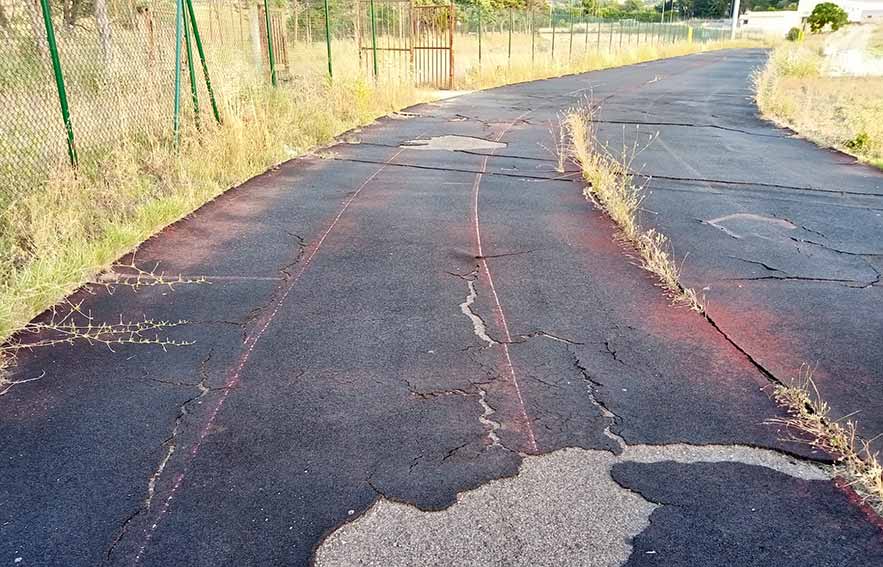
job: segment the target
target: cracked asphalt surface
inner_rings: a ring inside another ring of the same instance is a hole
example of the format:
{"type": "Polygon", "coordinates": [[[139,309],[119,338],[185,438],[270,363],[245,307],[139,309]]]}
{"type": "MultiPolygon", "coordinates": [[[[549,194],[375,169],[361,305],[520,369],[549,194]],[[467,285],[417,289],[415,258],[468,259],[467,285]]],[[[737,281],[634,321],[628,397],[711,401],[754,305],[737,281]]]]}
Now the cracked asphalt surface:
{"type": "Polygon", "coordinates": [[[766,55],[757,49],[715,52],[491,90],[418,106],[343,137],[344,142],[282,166],[227,193],[143,245],[135,261],[170,273],[205,277],[207,283],[81,292],[78,297],[100,319],[187,319],[169,335],[195,344],[179,348],[66,346],[24,354],[11,379],[43,378],[13,387],[0,400],[0,562],[21,565],[202,565],[413,564],[530,564],[806,565],[883,565],[882,525],[848,488],[827,478],[826,458],[765,421],[782,415],[769,398],[771,376],[783,380],[808,361],[836,412],[857,411],[866,434],[883,431],[880,285],[883,175],[816,147],[756,118],[748,78],[766,55]],[[602,134],[617,142],[659,130],[659,136],[636,161],[651,178],[645,218],[671,236],[688,284],[705,291],[716,327],[688,310],[673,307],[617,239],[615,227],[584,199],[577,174],[557,171],[550,128],[558,112],[589,95],[601,105],[602,134]],[[461,137],[482,139],[476,150],[461,137]],[[399,541],[384,526],[398,526],[399,541]]]}

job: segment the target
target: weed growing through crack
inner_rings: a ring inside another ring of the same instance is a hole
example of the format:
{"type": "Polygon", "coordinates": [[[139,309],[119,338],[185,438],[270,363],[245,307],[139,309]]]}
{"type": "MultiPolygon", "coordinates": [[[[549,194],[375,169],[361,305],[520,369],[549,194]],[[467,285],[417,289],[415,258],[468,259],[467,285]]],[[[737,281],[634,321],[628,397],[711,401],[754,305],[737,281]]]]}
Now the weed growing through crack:
{"type": "Polygon", "coordinates": [[[832,455],[835,459],[835,469],[862,498],[879,513],[883,516],[883,467],[878,460],[878,454],[871,449],[870,442],[860,438],[856,431],[856,423],[847,416],[839,419],[831,419],[829,405],[823,401],[813,380],[813,368],[804,365],[791,385],[780,385],[775,388],[773,396],[777,403],[788,413],[788,417],[772,419],[768,422],[783,425],[788,429],[799,432],[809,439],[795,436],[793,440],[805,442],[832,455]]]}
{"type": "Polygon", "coordinates": [[[680,266],[675,262],[668,237],[654,229],[644,229],[640,224],[638,215],[643,198],[643,187],[635,184],[631,172],[631,164],[640,150],[636,143],[623,149],[621,159],[614,156],[606,145],[599,143],[593,120],[594,107],[587,101],[564,113],[562,129],[566,129],[569,140],[569,157],[577,163],[587,184],[584,195],[602,209],[618,226],[624,239],[634,246],[640,256],[642,267],[658,277],[660,285],[676,303],[683,304],[700,313],[704,313],[704,305],[693,289],[682,287],[679,280],[680,266]]]}
{"type": "MultiPolygon", "coordinates": [[[[13,336],[0,346],[0,397],[16,385],[41,379],[43,375],[26,379],[10,380],[6,372],[14,365],[18,352],[84,342],[90,345],[103,345],[113,352],[116,345],[154,345],[162,348],[186,346],[194,343],[169,338],[163,335],[167,330],[189,323],[184,320],[156,320],[148,318],[141,320],[127,320],[121,314],[118,321],[110,322],[97,320],[90,311],[84,310],[82,300],[76,303],[66,300],[59,306],[53,306],[45,317],[27,323],[13,336]]],[[[190,278],[179,276],[170,277],[153,269],[148,271],[136,266],[133,259],[130,263],[117,265],[100,276],[97,282],[84,286],[83,291],[94,294],[93,286],[102,288],[111,296],[117,287],[126,287],[136,291],[144,287],[166,286],[171,289],[180,284],[208,283],[204,277],[190,278]]]]}

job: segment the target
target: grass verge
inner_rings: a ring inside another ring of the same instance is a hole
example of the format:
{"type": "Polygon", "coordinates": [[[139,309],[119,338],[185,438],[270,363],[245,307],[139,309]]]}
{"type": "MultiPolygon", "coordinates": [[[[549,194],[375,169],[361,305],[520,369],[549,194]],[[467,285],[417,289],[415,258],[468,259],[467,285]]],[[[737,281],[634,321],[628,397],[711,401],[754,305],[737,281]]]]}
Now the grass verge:
{"type": "MultiPolygon", "coordinates": [[[[693,290],[682,286],[679,281],[680,267],[674,262],[669,241],[664,235],[652,229],[642,229],[638,217],[642,198],[641,187],[635,185],[630,174],[630,164],[636,152],[635,147],[623,152],[622,158],[617,158],[604,146],[598,143],[593,126],[591,105],[584,105],[565,114],[564,125],[569,137],[571,157],[577,162],[588,185],[584,191],[585,195],[600,207],[619,227],[622,237],[636,249],[640,256],[643,268],[657,276],[660,285],[676,303],[684,304],[707,317],[703,303],[693,290]]],[[[803,434],[794,440],[807,442],[836,458],[836,472],[878,513],[883,515],[883,469],[868,442],[858,438],[855,421],[846,419],[832,420],[828,406],[820,397],[808,368],[804,370],[792,385],[776,385],[772,397],[788,414],[787,418],[769,420],[803,434]]]]}
{"type": "MultiPolygon", "coordinates": [[[[202,129],[197,131],[187,119],[179,151],[173,150],[170,131],[138,132],[108,150],[81,155],[81,166],[76,175],[63,165],[51,170],[45,179],[23,192],[9,194],[0,189],[0,343],[25,326],[32,318],[58,302],[154,234],[234,186],[278,164],[333,140],[340,133],[412,104],[433,99],[436,93],[417,90],[400,82],[374,83],[365,79],[357,67],[341,73],[332,83],[323,78],[322,59],[315,57],[316,69],[306,71],[282,88],[274,89],[236,58],[216,67],[224,70],[213,79],[224,124],[217,126],[203,116],[202,129]]],[[[743,44],[723,42],[704,44],[683,42],[665,46],[639,46],[610,53],[588,54],[565,64],[539,61],[532,65],[513,65],[503,74],[485,64],[482,73],[461,79],[457,88],[478,88],[621,65],[743,44]]],[[[660,235],[644,235],[645,246],[661,246],[660,235]]],[[[463,63],[468,70],[476,66],[467,60],[463,63]]]]}
{"type": "Polygon", "coordinates": [[[783,126],[788,127],[818,144],[835,148],[883,169],[883,95],[883,77],[825,76],[825,57],[822,53],[824,37],[813,37],[804,42],[782,44],[774,50],[766,66],[755,75],[755,91],[757,104],[763,116],[783,126]]]}
{"type": "Polygon", "coordinates": [[[657,276],[659,284],[676,303],[685,305],[698,312],[704,313],[704,306],[695,291],[681,285],[679,279],[680,267],[674,260],[670,243],[665,235],[655,230],[641,227],[638,214],[642,200],[642,187],[636,185],[630,172],[630,163],[638,148],[624,150],[621,160],[612,154],[607,147],[597,141],[591,105],[587,104],[567,111],[564,116],[564,127],[568,134],[572,159],[578,164],[587,183],[584,194],[601,208],[619,227],[622,237],[634,247],[640,256],[642,267],[657,276]]]}
{"type": "Polygon", "coordinates": [[[883,515],[883,469],[876,453],[872,452],[868,441],[860,439],[856,431],[856,423],[848,418],[835,420],[830,417],[830,408],[821,398],[812,378],[812,370],[806,366],[790,386],[781,385],[775,388],[773,396],[776,401],[788,414],[788,418],[771,420],[801,434],[809,439],[811,444],[835,457],[835,470],[878,514],[883,515]]]}

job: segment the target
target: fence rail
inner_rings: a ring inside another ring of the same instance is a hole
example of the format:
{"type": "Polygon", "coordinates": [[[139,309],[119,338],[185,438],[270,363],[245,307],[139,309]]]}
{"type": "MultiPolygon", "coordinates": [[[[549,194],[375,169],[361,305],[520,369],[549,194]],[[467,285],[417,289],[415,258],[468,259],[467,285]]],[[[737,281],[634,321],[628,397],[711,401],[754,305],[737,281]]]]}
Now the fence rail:
{"type": "Polygon", "coordinates": [[[407,0],[300,0],[289,3],[215,0],[0,0],[0,212],[18,193],[45,182],[50,172],[66,163],[100,164],[104,157],[133,140],[156,139],[176,140],[179,132],[224,118],[215,101],[213,88],[246,96],[249,89],[273,85],[292,93],[304,86],[330,80],[335,76],[360,74],[368,80],[396,81],[448,89],[465,79],[518,64],[565,66],[582,57],[681,41],[714,42],[729,38],[727,22],[683,21],[666,23],[629,20],[612,21],[595,18],[577,8],[480,10],[476,5],[430,7],[407,0]]]}

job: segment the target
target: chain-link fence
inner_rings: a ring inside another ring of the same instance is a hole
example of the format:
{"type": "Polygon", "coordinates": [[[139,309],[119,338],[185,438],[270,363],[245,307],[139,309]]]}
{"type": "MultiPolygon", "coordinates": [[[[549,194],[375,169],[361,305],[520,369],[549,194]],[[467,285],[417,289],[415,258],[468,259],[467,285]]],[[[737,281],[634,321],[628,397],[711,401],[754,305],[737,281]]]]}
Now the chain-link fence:
{"type": "Polygon", "coordinates": [[[262,0],[258,3],[227,0],[0,0],[0,211],[18,193],[45,182],[50,172],[65,164],[95,164],[130,141],[152,139],[175,143],[178,127],[186,130],[216,119],[212,88],[235,89],[239,98],[247,97],[249,88],[274,86],[294,92],[304,85],[327,81],[332,75],[392,78],[438,88],[451,88],[516,64],[565,66],[584,56],[669,43],[722,41],[730,36],[727,22],[610,20],[597,19],[576,6],[527,4],[522,8],[483,10],[476,5],[435,4],[408,0],[262,0]]]}

